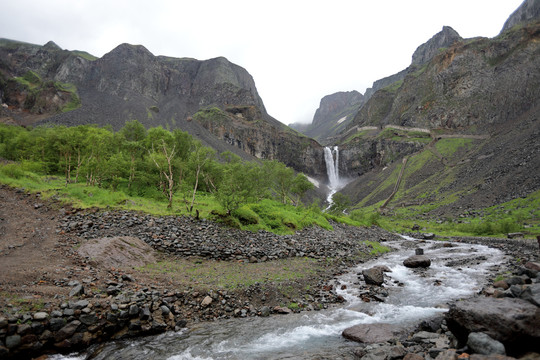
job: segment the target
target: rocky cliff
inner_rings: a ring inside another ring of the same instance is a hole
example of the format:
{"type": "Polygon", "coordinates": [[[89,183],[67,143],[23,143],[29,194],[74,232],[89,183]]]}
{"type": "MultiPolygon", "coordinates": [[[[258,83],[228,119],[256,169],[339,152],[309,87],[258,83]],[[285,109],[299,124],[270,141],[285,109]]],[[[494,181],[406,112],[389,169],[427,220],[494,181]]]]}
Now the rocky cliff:
{"type": "Polygon", "coordinates": [[[528,22],[532,20],[540,18],[540,0],[525,0],[520,6],[507,20],[502,28],[501,33],[506,31],[519,24],[523,24],[528,22]]]}
{"type": "Polygon", "coordinates": [[[520,197],[526,197],[540,189],[540,151],[538,139],[540,132],[540,21],[534,19],[510,28],[494,38],[457,39],[449,48],[439,48],[430,60],[421,66],[411,66],[405,77],[375,92],[358,112],[346,131],[341,134],[340,146],[342,153],[340,160],[355,179],[344,191],[360,206],[380,204],[394,195],[388,206],[425,206],[433,213],[455,213],[467,209],[489,206],[520,197]],[[399,188],[395,189],[398,175],[403,165],[405,170],[399,188]],[[404,157],[408,157],[408,162],[403,162],[404,157]]]}
{"type": "Polygon", "coordinates": [[[371,88],[367,88],[364,95],[356,91],[346,92],[340,92],[323,97],[311,124],[306,126],[292,124],[295,129],[325,144],[330,144],[336,142],[336,136],[356,125],[352,123],[356,114],[373,95],[379,90],[385,88],[403,80],[409,74],[415,72],[440,52],[444,49],[451,46],[462,39],[456,31],[448,26],[444,26],[442,30],[426,42],[417,48],[412,57],[411,65],[405,69],[397,73],[375,81],[371,88]]]}
{"type": "Polygon", "coordinates": [[[356,90],[346,92],[339,92],[326,96],[321,99],[319,108],[316,111],[312,123],[305,127],[299,126],[291,126],[306,135],[324,143],[331,143],[333,135],[338,134],[351,121],[358,110],[364,102],[364,96],[356,90]]]}
{"type": "MultiPolygon", "coordinates": [[[[246,70],[222,57],[202,61],[189,58],[174,58],[154,55],[143,46],[126,44],[120,45],[99,59],[83,52],[63,50],[52,42],[41,46],[2,39],[0,43],[0,95],[4,104],[0,114],[2,121],[24,125],[48,123],[70,125],[89,124],[110,125],[115,129],[121,128],[127,120],[137,119],[147,127],[160,125],[169,129],[179,128],[190,133],[219,152],[231,151],[245,158],[257,157],[280,160],[310,175],[316,175],[320,172],[319,168],[314,168],[311,160],[292,159],[292,155],[279,146],[283,142],[288,144],[287,149],[306,146],[305,140],[269,115],[256,89],[254,80],[246,70]],[[215,107],[222,110],[234,106],[255,109],[256,121],[245,123],[234,121],[226,125],[229,134],[233,134],[237,141],[233,143],[200,122],[190,120],[198,111],[215,107]],[[252,151],[241,143],[265,150],[252,151]],[[277,146],[267,146],[268,142],[277,146]]],[[[309,142],[312,151],[317,152],[322,148],[315,142],[309,142]]]]}

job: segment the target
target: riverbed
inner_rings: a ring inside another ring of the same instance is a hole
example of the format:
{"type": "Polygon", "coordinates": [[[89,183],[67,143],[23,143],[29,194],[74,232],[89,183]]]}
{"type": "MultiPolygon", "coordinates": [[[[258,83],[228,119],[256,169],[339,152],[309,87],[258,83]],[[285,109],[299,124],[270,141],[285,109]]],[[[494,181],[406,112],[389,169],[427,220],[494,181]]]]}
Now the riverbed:
{"type": "Polygon", "coordinates": [[[90,347],[86,353],[72,356],[58,356],[54,359],[150,359],[159,360],[200,359],[270,359],[345,358],[359,345],[343,338],[341,334],[344,329],[358,324],[383,323],[411,326],[423,320],[446,311],[448,302],[471,296],[482,288],[489,276],[495,272],[504,259],[504,254],[499,250],[480,245],[434,241],[423,241],[407,238],[399,241],[393,241],[386,244],[396,250],[372,261],[360,264],[335,280],[338,293],[346,299],[345,304],[325,310],[273,316],[223,320],[195,324],[184,330],[134,340],[118,341],[90,347]],[[365,295],[367,287],[359,273],[363,270],[377,265],[385,265],[392,271],[385,273],[385,281],[376,298],[384,301],[366,301],[365,295]],[[432,263],[428,269],[410,269],[403,266],[403,260],[413,254],[418,247],[422,247],[432,263]]]}

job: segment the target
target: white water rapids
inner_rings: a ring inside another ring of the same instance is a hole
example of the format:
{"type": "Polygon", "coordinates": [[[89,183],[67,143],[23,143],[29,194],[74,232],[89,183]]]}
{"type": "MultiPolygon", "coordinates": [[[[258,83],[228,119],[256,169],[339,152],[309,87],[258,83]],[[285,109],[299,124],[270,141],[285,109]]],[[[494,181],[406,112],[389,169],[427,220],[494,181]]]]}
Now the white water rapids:
{"type": "Polygon", "coordinates": [[[54,359],[138,359],[169,360],[192,359],[282,359],[337,358],[348,353],[359,344],[344,339],[341,334],[344,329],[362,323],[374,323],[413,324],[445,311],[440,305],[456,299],[470,296],[481,289],[487,277],[502,263],[504,255],[498,250],[479,245],[456,243],[451,247],[445,247],[443,242],[428,242],[420,244],[433,263],[427,270],[412,270],[401,265],[404,259],[414,254],[418,240],[408,238],[402,241],[386,243],[398,250],[372,261],[360,265],[338,279],[338,289],[342,283],[347,289],[337,291],[347,300],[345,305],[326,310],[286,315],[276,315],[266,318],[255,317],[242,319],[221,320],[216,322],[196,324],[185,330],[135,340],[119,341],[91,347],[86,354],[67,357],[58,356],[54,359]],[[362,289],[357,273],[376,265],[386,265],[393,271],[385,274],[386,280],[384,286],[389,293],[384,302],[364,302],[357,296],[362,289]]]}

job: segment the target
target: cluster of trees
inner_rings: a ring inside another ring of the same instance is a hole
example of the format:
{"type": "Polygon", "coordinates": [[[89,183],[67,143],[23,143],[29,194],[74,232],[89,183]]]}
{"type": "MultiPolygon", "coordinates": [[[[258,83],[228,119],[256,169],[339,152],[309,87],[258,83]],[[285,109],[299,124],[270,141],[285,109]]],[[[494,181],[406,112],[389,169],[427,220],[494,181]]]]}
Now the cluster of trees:
{"type": "Polygon", "coordinates": [[[85,182],[89,186],[109,187],[114,191],[122,190],[130,195],[166,198],[171,208],[174,195],[181,194],[186,207],[191,212],[194,208],[196,193],[200,191],[212,193],[229,214],[246,203],[272,197],[284,203],[298,204],[302,196],[313,186],[303,174],[296,174],[292,169],[277,161],[245,162],[232,153],[224,153],[218,156],[213,149],[204,146],[187,133],[177,129],[172,131],[157,127],[146,130],[140,122],[134,120],[129,122],[118,132],[90,125],[71,127],[59,126],[28,129],[16,126],[0,125],[0,158],[23,162],[32,172],[65,176],[65,184],[85,182]]]}

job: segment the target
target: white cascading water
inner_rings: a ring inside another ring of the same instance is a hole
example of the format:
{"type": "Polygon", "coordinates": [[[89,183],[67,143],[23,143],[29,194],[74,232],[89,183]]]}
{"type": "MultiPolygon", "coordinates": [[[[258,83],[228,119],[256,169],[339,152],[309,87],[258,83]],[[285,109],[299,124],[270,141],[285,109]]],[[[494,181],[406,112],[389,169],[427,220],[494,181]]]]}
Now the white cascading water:
{"type": "Polygon", "coordinates": [[[337,146],[335,146],[332,151],[329,147],[325,147],[324,150],[325,163],[326,165],[329,182],[329,186],[332,190],[336,190],[339,186],[340,182],[339,175],[339,151],[337,146]],[[335,153],[335,159],[333,158],[335,153]]]}

